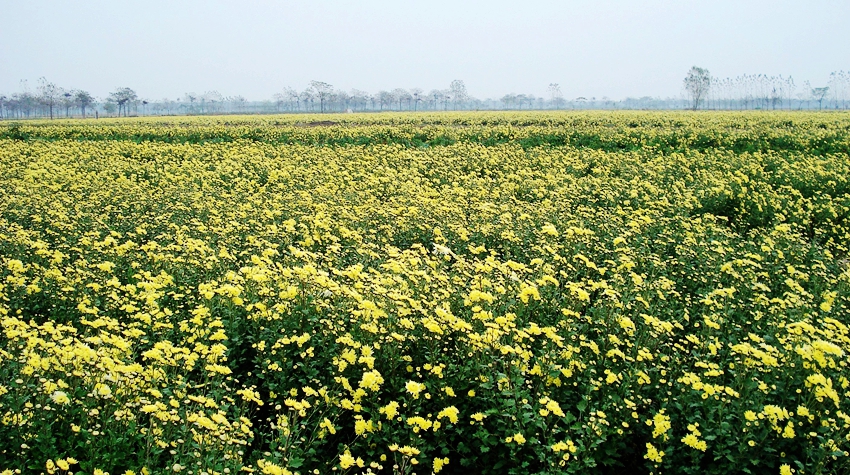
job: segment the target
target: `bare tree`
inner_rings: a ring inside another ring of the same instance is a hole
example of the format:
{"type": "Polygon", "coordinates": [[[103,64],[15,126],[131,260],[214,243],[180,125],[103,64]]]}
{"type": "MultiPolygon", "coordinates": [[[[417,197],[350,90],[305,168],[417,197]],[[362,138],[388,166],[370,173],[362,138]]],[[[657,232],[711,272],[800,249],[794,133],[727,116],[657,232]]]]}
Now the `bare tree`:
{"type": "Polygon", "coordinates": [[[831,72],[828,86],[830,89],[830,94],[835,108],[847,109],[847,102],[848,94],[850,94],[850,73],[842,70],[842,71],[831,72]]]}
{"type": "Polygon", "coordinates": [[[196,112],[196,107],[195,103],[197,102],[199,97],[196,93],[192,92],[188,92],[184,94],[184,104],[189,104],[185,106],[185,107],[188,114],[192,114],[196,112]]]}
{"type": "Polygon", "coordinates": [[[325,111],[325,103],[330,97],[333,93],[333,86],[327,83],[319,81],[314,80],[310,82],[310,87],[314,89],[320,103],[320,110],[323,114],[325,111]]]}
{"type": "Polygon", "coordinates": [[[391,105],[394,101],[393,93],[383,90],[378,92],[377,97],[378,95],[378,103],[382,112],[385,105],[391,105]]]}
{"type": "Polygon", "coordinates": [[[224,101],[224,96],[216,90],[206,92],[200,96],[202,111],[207,110],[205,111],[215,113],[224,101]]]}
{"type": "Polygon", "coordinates": [[[280,112],[281,108],[286,102],[286,95],[283,93],[276,93],[273,97],[275,102],[276,112],[280,112]]]}
{"type": "Polygon", "coordinates": [[[54,106],[63,93],[62,89],[54,83],[48,81],[44,76],[39,79],[39,84],[38,88],[41,100],[49,107],[50,120],[54,118],[53,111],[54,106]]]}
{"type": "Polygon", "coordinates": [[[689,71],[684,81],[684,85],[686,90],[690,96],[692,101],[692,109],[697,110],[701,101],[705,98],[709,91],[711,86],[711,77],[709,71],[706,69],[693,66],[689,71]]]}
{"type": "Polygon", "coordinates": [[[402,102],[408,102],[408,109],[411,99],[412,101],[412,95],[406,90],[402,88],[397,88],[392,91],[393,99],[398,102],[398,110],[401,111],[403,107],[402,106],[402,102]]]}
{"type": "Polygon", "coordinates": [[[548,89],[550,96],[551,101],[553,106],[557,109],[562,109],[565,102],[559,83],[549,83],[548,89]]]}
{"type": "Polygon", "coordinates": [[[304,111],[312,110],[315,99],[315,90],[311,87],[307,87],[304,91],[300,93],[299,97],[300,101],[304,106],[304,111]]]}
{"type": "Polygon", "coordinates": [[[239,112],[244,113],[246,108],[247,100],[246,98],[240,95],[228,98],[231,103],[233,108],[239,112]]]}
{"type": "Polygon", "coordinates": [[[437,90],[435,89],[430,91],[428,95],[429,101],[433,103],[432,109],[437,111],[439,102],[443,99],[443,91],[437,90]]]}
{"type": "Polygon", "coordinates": [[[352,89],[350,93],[351,99],[355,110],[360,105],[361,110],[366,109],[367,104],[369,100],[370,96],[367,92],[360,90],[356,89],[352,89]]]}
{"type": "Polygon", "coordinates": [[[290,111],[298,109],[299,99],[299,94],[294,88],[290,87],[284,87],[283,94],[289,104],[288,108],[290,111]]]}
{"type": "Polygon", "coordinates": [[[463,81],[457,79],[450,82],[450,93],[453,99],[455,109],[458,109],[458,103],[463,104],[467,100],[468,96],[467,92],[466,87],[463,81]]]}
{"type": "Polygon", "coordinates": [[[829,87],[822,87],[818,88],[814,88],[811,90],[811,94],[814,99],[818,101],[819,106],[819,110],[822,109],[822,103],[829,91],[829,87]]]}
{"type": "Polygon", "coordinates": [[[423,99],[423,90],[419,88],[413,88],[409,91],[412,97],[414,106],[414,111],[418,111],[418,103],[422,101],[423,99]]]}

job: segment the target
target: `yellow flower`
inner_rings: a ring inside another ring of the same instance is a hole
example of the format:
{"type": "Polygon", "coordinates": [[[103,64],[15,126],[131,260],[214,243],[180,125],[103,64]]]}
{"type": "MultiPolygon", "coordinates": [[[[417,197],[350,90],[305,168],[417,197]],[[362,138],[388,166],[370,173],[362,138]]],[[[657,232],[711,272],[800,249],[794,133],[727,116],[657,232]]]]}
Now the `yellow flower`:
{"type": "Polygon", "coordinates": [[[367,432],[374,432],[375,428],[371,420],[366,421],[361,419],[355,420],[355,433],[358,435],[362,435],[367,432]]]}
{"type": "Polygon", "coordinates": [[[57,390],[52,393],[51,398],[56,404],[64,405],[69,403],[70,399],[64,391],[57,390]]]}
{"type": "Polygon", "coordinates": [[[356,464],[356,460],[351,454],[349,450],[346,450],[345,453],[339,456],[340,460],[340,465],[342,469],[348,469],[356,464]]]}
{"type": "Polygon", "coordinates": [[[425,385],[421,383],[412,381],[408,381],[405,386],[407,392],[413,395],[414,399],[418,399],[420,393],[426,389],[425,385]]]}
{"type": "Polygon", "coordinates": [[[789,421],[787,425],[784,429],[782,433],[782,437],[785,438],[791,439],[795,437],[794,424],[792,421],[789,421]]]}
{"type": "Polygon", "coordinates": [[[664,455],[664,451],[658,451],[656,447],[655,447],[650,443],[646,443],[647,452],[644,457],[645,458],[656,463],[661,463],[664,455]]]}
{"type": "Polygon", "coordinates": [[[260,459],[257,463],[263,474],[268,475],[291,475],[290,471],[273,463],[260,459]]]}
{"type": "Polygon", "coordinates": [[[403,454],[404,455],[409,457],[413,456],[418,455],[420,454],[420,450],[410,446],[404,446],[400,448],[399,447],[398,452],[403,454]]]}
{"type": "Polygon", "coordinates": [[[555,237],[559,236],[559,234],[555,226],[550,223],[548,223],[542,227],[541,230],[542,233],[548,235],[555,237]]]}
{"type": "Polygon", "coordinates": [[[437,473],[441,471],[443,467],[449,463],[449,461],[448,457],[444,457],[446,458],[435,458],[433,461],[433,473],[437,473]]]}
{"type": "Polygon", "coordinates": [[[698,439],[694,433],[690,433],[680,440],[685,444],[693,448],[705,452],[707,449],[707,445],[706,441],[698,439]]]}
{"type": "Polygon", "coordinates": [[[373,391],[378,391],[380,387],[384,382],[382,375],[376,370],[365,372],[362,376],[362,378],[359,384],[360,387],[370,389],[373,391]]]}
{"type": "Polygon", "coordinates": [[[398,413],[399,403],[394,400],[385,406],[379,409],[379,412],[384,414],[390,420],[395,418],[398,413]]]}
{"type": "Polygon", "coordinates": [[[665,415],[663,408],[661,411],[654,416],[651,422],[654,426],[653,433],[653,438],[662,437],[662,440],[666,441],[668,437],[666,433],[671,427],[671,421],[669,417],[665,415]]]}
{"type": "Polygon", "coordinates": [[[459,410],[454,406],[449,406],[438,413],[437,418],[439,419],[445,417],[449,419],[451,423],[458,423],[458,418],[459,410]]]}
{"type": "Polygon", "coordinates": [[[324,418],[324,419],[321,424],[320,422],[320,427],[325,428],[331,435],[336,434],[336,429],[333,423],[328,418],[324,418]]]}

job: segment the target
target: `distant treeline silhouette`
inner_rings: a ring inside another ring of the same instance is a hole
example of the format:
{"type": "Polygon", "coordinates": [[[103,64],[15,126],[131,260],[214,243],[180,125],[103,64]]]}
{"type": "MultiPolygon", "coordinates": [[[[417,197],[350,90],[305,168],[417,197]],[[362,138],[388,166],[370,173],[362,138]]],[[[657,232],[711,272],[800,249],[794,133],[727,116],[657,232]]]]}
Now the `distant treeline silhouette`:
{"type": "Polygon", "coordinates": [[[10,119],[70,117],[80,118],[109,116],[307,113],[343,112],[474,110],[586,110],[592,109],[631,110],[713,109],[718,110],[804,110],[821,109],[846,110],[850,104],[850,72],[841,71],[832,72],[826,85],[814,88],[807,80],[798,86],[792,77],[758,75],[745,75],[723,79],[712,77],[706,69],[694,67],[689,72],[678,95],[665,98],[647,96],[615,100],[608,97],[585,97],[565,98],[558,83],[549,83],[546,96],[510,92],[499,98],[478,99],[468,94],[464,80],[453,80],[447,89],[432,89],[427,93],[421,88],[383,90],[373,93],[357,89],[342,91],[323,81],[312,81],[302,91],[288,86],[266,100],[249,100],[240,95],[226,96],[216,91],[209,91],[202,94],[186,93],[180,98],[145,99],[128,87],[120,87],[104,98],[97,98],[85,90],[62,88],[42,76],[35,91],[31,91],[26,82],[22,81],[22,91],[0,96],[0,119],[10,119]]]}

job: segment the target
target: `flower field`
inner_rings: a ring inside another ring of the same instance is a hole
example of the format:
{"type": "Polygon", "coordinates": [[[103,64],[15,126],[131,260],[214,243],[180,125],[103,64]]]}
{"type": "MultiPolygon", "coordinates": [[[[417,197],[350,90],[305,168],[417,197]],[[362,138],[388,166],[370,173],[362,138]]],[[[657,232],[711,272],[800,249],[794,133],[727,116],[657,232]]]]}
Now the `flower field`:
{"type": "Polygon", "coordinates": [[[177,118],[0,123],[0,473],[46,474],[427,473],[849,473],[850,462],[850,113],[547,113],[537,112],[177,118]]]}

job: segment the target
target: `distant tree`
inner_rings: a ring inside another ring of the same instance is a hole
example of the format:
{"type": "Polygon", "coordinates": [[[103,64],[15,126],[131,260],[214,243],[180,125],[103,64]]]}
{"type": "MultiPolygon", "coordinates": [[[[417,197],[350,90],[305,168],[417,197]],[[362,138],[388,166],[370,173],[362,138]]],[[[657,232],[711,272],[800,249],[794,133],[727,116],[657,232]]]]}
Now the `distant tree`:
{"type": "Polygon", "coordinates": [[[409,108],[410,102],[412,99],[412,95],[406,90],[402,88],[397,88],[392,91],[393,97],[394,95],[394,100],[398,102],[398,109],[401,110],[403,109],[402,105],[403,101],[408,103],[408,110],[409,108]]]}
{"type": "Polygon", "coordinates": [[[550,95],[550,99],[553,106],[557,109],[562,109],[565,102],[559,83],[549,83],[548,90],[550,95]]]}
{"type": "Polygon", "coordinates": [[[25,90],[23,93],[13,93],[7,106],[14,112],[17,117],[29,117],[37,105],[38,99],[32,94],[25,90]]]}
{"type": "Polygon", "coordinates": [[[224,101],[224,96],[216,90],[206,92],[200,96],[202,112],[217,112],[219,108],[224,101]]]}
{"type": "Polygon", "coordinates": [[[319,100],[320,104],[320,110],[323,114],[325,111],[325,103],[333,93],[333,86],[327,83],[319,81],[314,80],[310,82],[310,86],[315,92],[319,100]]]}
{"type": "Polygon", "coordinates": [[[284,95],[289,105],[288,108],[290,111],[298,109],[299,99],[299,94],[294,88],[290,87],[286,87],[283,91],[283,95],[284,95]]]}
{"type": "Polygon", "coordinates": [[[70,117],[70,109],[73,105],[73,93],[66,91],[61,96],[59,100],[59,104],[64,107],[66,112],[65,116],[66,118],[70,117]]]}
{"type": "Polygon", "coordinates": [[[418,105],[423,99],[423,93],[422,89],[418,88],[413,88],[409,91],[412,97],[414,106],[414,111],[418,111],[418,105]]]}
{"type": "Polygon", "coordinates": [[[332,96],[332,103],[337,104],[338,110],[346,112],[350,110],[354,101],[354,97],[344,91],[339,90],[334,92],[332,96]]]}
{"type": "Polygon", "coordinates": [[[113,99],[109,98],[103,105],[104,110],[109,114],[111,114],[115,113],[118,108],[117,104],[115,103],[113,99]]]}
{"type": "Polygon", "coordinates": [[[304,91],[300,93],[299,97],[300,101],[304,106],[305,111],[314,109],[313,106],[316,96],[315,90],[311,87],[307,87],[304,91]]]}
{"type": "Polygon", "coordinates": [[[709,70],[695,66],[693,66],[689,71],[684,81],[684,85],[686,90],[690,96],[693,110],[697,110],[701,102],[709,92],[711,85],[711,78],[709,70]]]}
{"type": "Polygon", "coordinates": [[[443,102],[443,109],[444,111],[448,110],[448,103],[452,101],[454,96],[453,95],[451,89],[441,90],[441,98],[443,102]]]}
{"type": "Polygon", "coordinates": [[[183,101],[188,114],[192,114],[197,112],[197,108],[195,104],[199,100],[199,95],[193,92],[188,92],[184,94],[183,101]]]}
{"type": "Polygon", "coordinates": [[[382,112],[385,105],[391,105],[394,101],[394,97],[392,93],[388,91],[383,90],[378,92],[377,97],[378,95],[378,102],[382,112]]]}
{"type": "Polygon", "coordinates": [[[443,96],[443,91],[433,89],[428,93],[428,97],[429,101],[433,104],[432,107],[433,110],[436,110],[440,101],[442,100],[443,96]]]}
{"type": "Polygon", "coordinates": [[[356,111],[359,105],[360,110],[364,110],[369,102],[369,94],[365,91],[355,89],[350,90],[350,99],[353,107],[356,111]]]}
{"type": "Polygon", "coordinates": [[[40,94],[40,98],[49,109],[50,119],[54,119],[53,111],[55,104],[62,96],[63,90],[54,83],[48,81],[44,76],[39,79],[39,84],[38,89],[40,94]]]}
{"type": "Polygon", "coordinates": [[[276,111],[277,112],[279,112],[286,102],[286,95],[282,93],[277,93],[273,95],[276,111]]]}
{"type": "Polygon", "coordinates": [[[239,95],[229,98],[230,103],[231,102],[232,106],[235,110],[239,112],[244,113],[246,108],[247,103],[247,99],[240,95],[239,95]]]}
{"type": "Polygon", "coordinates": [[[463,104],[467,100],[468,96],[466,87],[464,81],[456,79],[451,82],[449,90],[454,102],[454,108],[458,110],[458,104],[463,104]]]}
{"type": "Polygon", "coordinates": [[[818,101],[819,106],[819,110],[822,109],[822,103],[829,91],[829,87],[822,87],[818,88],[814,88],[811,90],[811,94],[814,100],[818,101]]]}
{"type": "Polygon", "coordinates": [[[850,95],[850,72],[846,72],[842,70],[830,73],[830,78],[827,86],[830,88],[830,95],[833,99],[835,108],[847,108],[847,100],[850,95]]]}
{"type": "Polygon", "coordinates": [[[118,115],[120,116],[123,109],[124,112],[124,117],[128,116],[129,106],[138,99],[136,92],[130,88],[124,87],[125,88],[120,88],[110,94],[109,99],[117,105],[118,109],[118,115]]]}
{"type": "Polygon", "coordinates": [[[518,104],[520,110],[522,110],[523,106],[523,104],[530,102],[530,96],[529,96],[525,94],[518,94],[515,99],[517,104],[518,104]]]}
{"type": "Polygon", "coordinates": [[[76,107],[80,107],[80,115],[82,115],[84,120],[86,117],[86,109],[94,103],[94,98],[88,92],[84,91],[77,89],[79,90],[74,91],[71,99],[76,107]]]}

